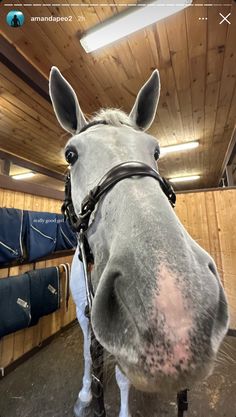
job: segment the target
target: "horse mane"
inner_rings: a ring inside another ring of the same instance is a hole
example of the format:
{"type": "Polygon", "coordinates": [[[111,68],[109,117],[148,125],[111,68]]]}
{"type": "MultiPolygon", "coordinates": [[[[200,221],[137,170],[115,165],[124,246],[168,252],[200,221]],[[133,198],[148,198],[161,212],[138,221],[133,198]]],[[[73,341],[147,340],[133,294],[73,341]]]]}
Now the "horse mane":
{"type": "Polygon", "coordinates": [[[122,125],[127,125],[133,127],[134,129],[138,129],[136,125],[129,116],[123,111],[119,109],[111,108],[107,108],[105,109],[101,109],[97,112],[94,115],[90,120],[90,122],[99,121],[103,121],[110,125],[111,125],[119,127],[122,125]]]}

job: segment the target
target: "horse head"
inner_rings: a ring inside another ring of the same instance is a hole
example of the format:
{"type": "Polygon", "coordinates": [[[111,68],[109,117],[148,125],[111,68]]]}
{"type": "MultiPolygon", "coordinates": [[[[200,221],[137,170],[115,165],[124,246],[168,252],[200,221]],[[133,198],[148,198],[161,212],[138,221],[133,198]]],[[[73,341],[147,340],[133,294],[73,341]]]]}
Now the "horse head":
{"type": "MultiPolygon", "coordinates": [[[[96,338],[115,358],[122,370],[134,386],[144,391],[174,390],[183,388],[209,374],[213,366],[215,357],[228,328],[228,311],[226,297],[214,262],[210,255],[192,239],[179,220],[164,194],[159,182],[152,177],[132,176],[117,183],[99,201],[89,223],[87,238],[94,257],[94,265],[91,276],[95,293],[91,315],[91,322],[96,338]]],[[[76,94],[57,68],[53,67],[50,76],[50,93],[55,113],[61,126],[73,135],[65,146],[65,155],[70,167],[72,200],[77,216],[84,197],[112,167],[127,161],[139,161],[155,169],[160,150],[157,140],[146,132],[153,122],[158,104],[160,89],[159,73],[156,69],[138,94],[131,112],[127,114],[118,109],[102,109],[91,119],[87,120],[80,107],[76,94]]]]}

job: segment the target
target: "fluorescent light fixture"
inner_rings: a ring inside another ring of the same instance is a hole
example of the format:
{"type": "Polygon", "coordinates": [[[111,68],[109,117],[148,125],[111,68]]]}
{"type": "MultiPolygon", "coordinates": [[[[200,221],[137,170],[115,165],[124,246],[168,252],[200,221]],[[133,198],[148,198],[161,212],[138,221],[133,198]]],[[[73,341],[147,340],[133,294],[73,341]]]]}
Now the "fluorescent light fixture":
{"type": "Polygon", "coordinates": [[[199,142],[197,141],[191,141],[193,142],[188,142],[174,145],[163,147],[160,148],[160,157],[165,155],[169,153],[183,151],[193,149],[199,146],[199,142]]]}
{"type": "Polygon", "coordinates": [[[169,181],[177,183],[178,182],[185,182],[198,180],[200,177],[200,175],[194,175],[190,176],[180,177],[170,178],[169,181]]]}
{"type": "Polygon", "coordinates": [[[82,46],[87,53],[89,53],[137,31],[178,12],[191,5],[192,0],[158,0],[149,2],[145,5],[142,4],[133,6],[91,29],[80,40],[82,46]]]}
{"type": "Polygon", "coordinates": [[[34,176],[36,174],[32,172],[27,172],[25,173],[13,175],[10,177],[16,180],[21,180],[30,178],[34,176]]]}

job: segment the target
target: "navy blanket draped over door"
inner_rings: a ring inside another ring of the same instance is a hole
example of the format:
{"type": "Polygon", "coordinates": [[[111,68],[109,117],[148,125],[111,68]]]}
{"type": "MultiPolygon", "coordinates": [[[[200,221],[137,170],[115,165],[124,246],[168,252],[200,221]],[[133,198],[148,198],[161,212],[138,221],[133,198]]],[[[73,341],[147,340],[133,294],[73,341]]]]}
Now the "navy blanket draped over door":
{"type": "Polygon", "coordinates": [[[60,294],[59,273],[58,268],[53,267],[49,267],[49,268],[30,271],[29,273],[30,281],[31,305],[31,313],[32,317],[30,325],[36,324],[41,316],[47,315],[52,313],[57,310],[60,306],[60,294]]]}
{"type": "Polygon", "coordinates": [[[27,228],[27,234],[26,238],[27,248],[27,257],[30,262],[46,256],[49,254],[54,252],[56,248],[57,228],[57,215],[53,213],[45,213],[29,211],[25,212],[27,228]]]}
{"type": "Polygon", "coordinates": [[[71,249],[75,249],[77,245],[77,240],[76,233],[73,232],[62,214],[42,212],[17,210],[12,208],[0,208],[0,265],[7,265],[13,262],[23,261],[34,262],[40,259],[48,256],[54,252],[71,249]]]}
{"type": "Polygon", "coordinates": [[[22,275],[0,279],[0,337],[1,337],[21,329],[37,324],[40,317],[50,314],[60,308],[60,284],[59,269],[56,267],[51,267],[47,268],[30,271],[22,275]]]}
{"type": "Polygon", "coordinates": [[[65,221],[63,215],[57,215],[57,234],[56,251],[69,249],[74,248],[76,248],[77,244],[77,240],[76,233],[73,232],[67,220],[65,221]]]}
{"type": "Polygon", "coordinates": [[[10,262],[22,259],[23,255],[23,242],[25,229],[25,225],[23,213],[23,210],[19,210],[11,208],[0,208],[0,263],[10,263],[10,262]]]}
{"type": "Polygon", "coordinates": [[[30,293],[29,274],[23,274],[20,278],[16,276],[15,277],[7,278],[0,279],[0,337],[4,336],[8,334],[29,326],[31,320],[30,303],[30,293]]]}

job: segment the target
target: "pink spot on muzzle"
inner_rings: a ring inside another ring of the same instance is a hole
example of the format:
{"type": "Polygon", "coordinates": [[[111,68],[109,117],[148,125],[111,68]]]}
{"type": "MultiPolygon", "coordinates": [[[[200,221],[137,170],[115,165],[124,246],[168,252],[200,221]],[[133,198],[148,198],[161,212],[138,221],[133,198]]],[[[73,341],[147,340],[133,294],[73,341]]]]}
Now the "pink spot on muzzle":
{"type": "Polygon", "coordinates": [[[162,360],[158,361],[155,361],[158,366],[158,370],[160,370],[167,375],[173,375],[177,373],[177,369],[186,370],[189,366],[189,362],[191,358],[190,339],[190,331],[193,326],[193,320],[190,313],[183,293],[181,290],[179,282],[177,282],[177,275],[164,264],[160,265],[158,270],[157,283],[158,292],[156,292],[153,298],[153,308],[152,321],[159,327],[158,332],[160,340],[155,354],[155,348],[150,350],[149,346],[149,354],[157,356],[162,360]]]}

